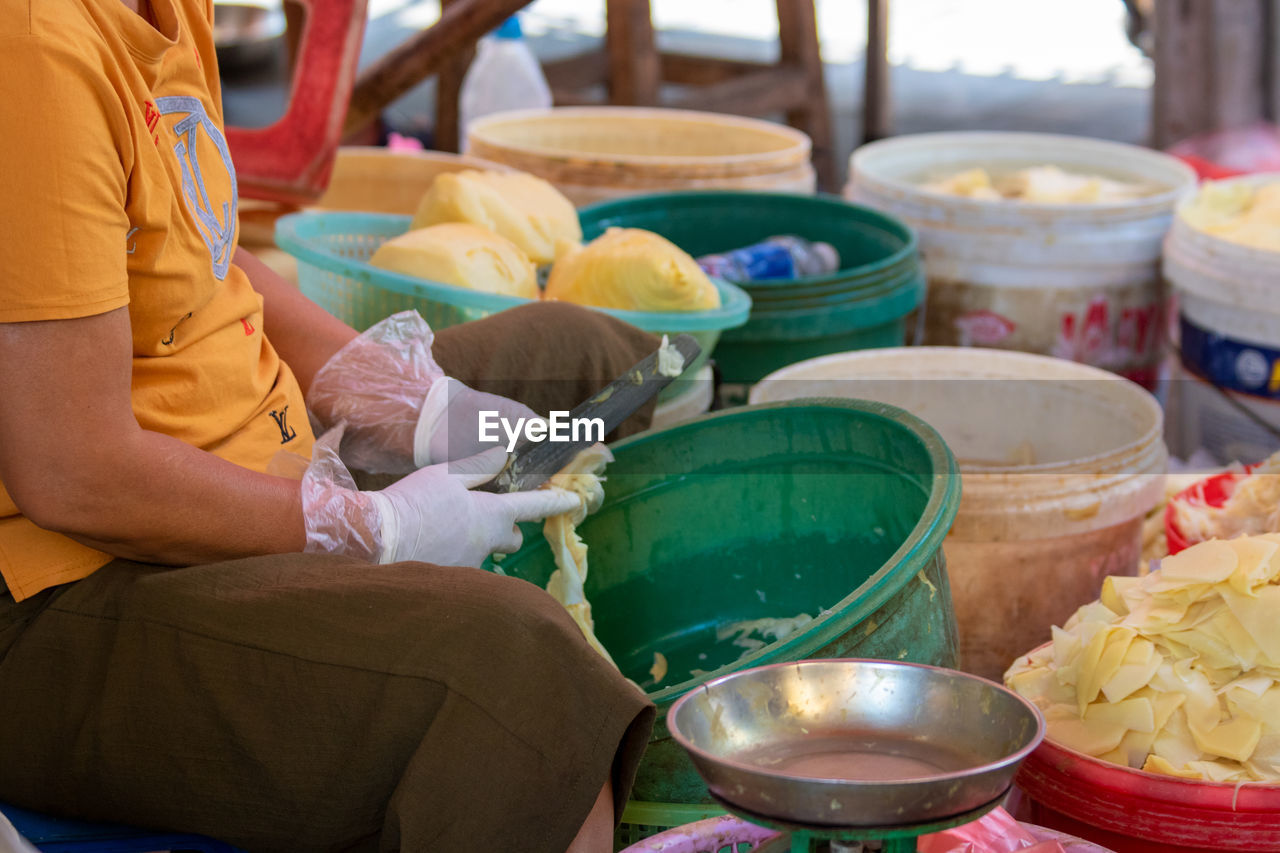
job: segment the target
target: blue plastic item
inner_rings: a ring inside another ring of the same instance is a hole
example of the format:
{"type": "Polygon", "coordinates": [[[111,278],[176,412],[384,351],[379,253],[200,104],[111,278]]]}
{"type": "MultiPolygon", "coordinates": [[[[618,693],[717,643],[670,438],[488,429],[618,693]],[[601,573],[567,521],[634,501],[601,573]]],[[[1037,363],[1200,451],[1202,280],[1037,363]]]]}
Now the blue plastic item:
{"type": "Polygon", "coordinates": [[[494,37],[502,39],[518,39],[522,38],[522,30],[517,16],[511,16],[503,22],[498,29],[494,32],[494,37]]]}
{"type": "Polygon", "coordinates": [[[49,817],[0,802],[0,813],[12,824],[19,834],[44,853],[147,853],[151,851],[194,851],[198,853],[245,853],[238,848],[203,836],[179,833],[143,830],[116,824],[91,822],[49,817]]]}

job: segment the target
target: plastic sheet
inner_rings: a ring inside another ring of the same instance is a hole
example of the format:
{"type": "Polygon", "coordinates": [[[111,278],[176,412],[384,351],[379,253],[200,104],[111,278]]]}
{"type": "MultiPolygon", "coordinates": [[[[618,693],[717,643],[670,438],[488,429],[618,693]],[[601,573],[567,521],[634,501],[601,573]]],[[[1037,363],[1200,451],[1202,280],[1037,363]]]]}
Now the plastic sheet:
{"type": "Polygon", "coordinates": [[[917,853],[1014,853],[1018,851],[1026,853],[1068,853],[1058,841],[1039,841],[1023,826],[1016,821],[1003,808],[997,808],[978,820],[949,830],[924,836],[919,839],[917,845],[917,853]]]}

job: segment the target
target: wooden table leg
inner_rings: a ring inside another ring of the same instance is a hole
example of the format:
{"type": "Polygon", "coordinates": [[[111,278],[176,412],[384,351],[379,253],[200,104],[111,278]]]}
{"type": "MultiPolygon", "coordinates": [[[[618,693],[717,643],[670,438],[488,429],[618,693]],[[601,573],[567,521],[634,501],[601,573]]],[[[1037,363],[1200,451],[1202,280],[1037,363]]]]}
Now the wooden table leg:
{"type": "Polygon", "coordinates": [[[805,76],[806,94],[803,103],[787,111],[787,123],[804,131],[810,136],[813,146],[812,157],[820,189],[827,191],[836,191],[836,170],[829,101],[827,95],[817,27],[814,0],[776,0],[779,28],[780,64],[802,70],[805,76]]]}
{"type": "Polygon", "coordinates": [[[890,71],[888,53],[889,0],[868,0],[868,30],[865,64],[862,141],[867,142],[891,135],[890,71]]]}
{"type": "Polygon", "coordinates": [[[306,10],[302,5],[294,0],[284,0],[282,7],[285,18],[285,40],[287,53],[288,71],[291,79],[296,66],[297,54],[306,20],[306,10]]]}
{"type": "Polygon", "coordinates": [[[606,0],[606,47],[609,70],[609,100],[613,105],[650,106],[658,104],[661,68],[651,16],[650,0],[606,0]]]}
{"type": "Polygon", "coordinates": [[[1182,2],[1159,2],[1155,4],[1154,82],[1152,92],[1152,144],[1159,149],[1198,133],[1248,125],[1267,116],[1265,78],[1270,59],[1264,0],[1186,0],[1182,2]]]}
{"type": "MultiPolygon", "coordinates": [[[[460,105],[460,91],[463,78],[475,55],[474,45],[469,45],[444,62],[437,73],[435,101],[435,123],[433,131],[433,148],[451,153],[460,151],[465,140],[461,138],[460,105]]],[[[441,0],[442,13],[460,0],[441,0]]]]}

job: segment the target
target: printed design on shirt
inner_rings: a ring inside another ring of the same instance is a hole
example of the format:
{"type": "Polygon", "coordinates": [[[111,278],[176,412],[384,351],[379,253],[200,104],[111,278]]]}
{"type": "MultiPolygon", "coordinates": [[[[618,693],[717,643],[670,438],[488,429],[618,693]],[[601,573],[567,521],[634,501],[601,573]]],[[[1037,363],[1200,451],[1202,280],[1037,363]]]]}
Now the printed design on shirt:
{"type": "Polygon", "coordinates": [[[296,437],[296,432],[287,422],[288,404],[279,410],[273,410],[269,412],[270,417],[273,419],[282,436],[281,444],[287,443],[296,437]]]}
{"type": "Polygon", "coordinates": [[[159,140],[157,129],[158,124],[161,114],[154,103],[150,100],[145,100],[143,104],[144,119],[149,132],[152,134],[153,142],[158,146],[159,140]]]}
{"type": "Polygon", "coordinates": [[[241,318],[241,322],[246,336],[252,336],[256,330],[247,317],[245,318],[241,318]]]}
{"type": "Polygon", "coordinates": [[[141,229],[135,226],[131,228],[126,234],[125,238],[127,246],[126,247],[126,253],[129,255],[133,255],[137,249],[137,245],[136,241],[130,242],[131,238],[141,229]]]}
{"type": "Polygon", "coordinates": [[[197,98],[186,96],[166,96],[155,99],[159,115],[181,115],[173,127],[177,139],[174,150],[182,170],[182,191],[187,208],[210,252],[213,272],[217,279],[224,280],[230,264],[234,240],[238,205],[236,175],[225,138],[216,124],[208,115],[203,104],[197,98]],[[216,151],[228,176],[229,199],[216,202],[210,199],[201,167],[200,152],[210,143],[216,151]]]}
{"type": "Polygon", "coordinates": [[[174,343],[176,335],[176,330],[181,323],[182,322],[192,317],[192,313],[188,312],[182,317],[178,321],[171,329],[167,338],[161,341],[161,345],[168,346],[174,343]]]}

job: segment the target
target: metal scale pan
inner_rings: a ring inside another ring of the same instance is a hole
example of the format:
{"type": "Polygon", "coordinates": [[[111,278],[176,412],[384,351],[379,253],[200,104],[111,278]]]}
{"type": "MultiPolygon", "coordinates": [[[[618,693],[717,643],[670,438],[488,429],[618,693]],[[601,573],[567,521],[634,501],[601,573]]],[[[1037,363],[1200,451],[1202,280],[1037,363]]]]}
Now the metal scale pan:
{"type": "Polygon", "coordinates": [[[748,669],[709,682],[681,698],[669,711],[667,722],[673,737],[687,750],[714,797],[747,821],[791,832],[791,850],[807,853],[821,840],[831,841],[831,850],[915,851],[915,837],[972,821],[998,805],[1008,791],[1017,768],[1044,736],[1044,719],[1032,704],[994,682],[955,671],[922,665],[872,660],[808,660],[748,669]]]}

